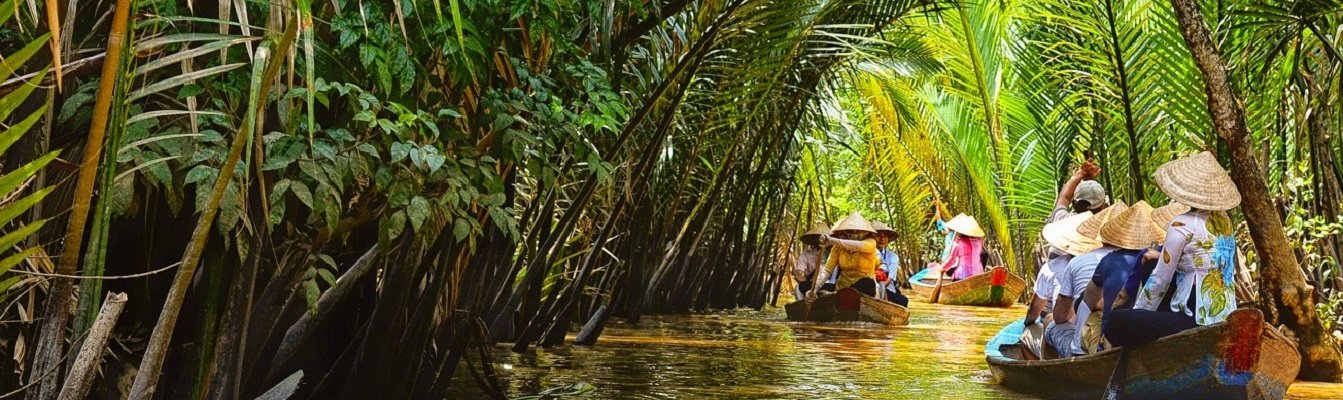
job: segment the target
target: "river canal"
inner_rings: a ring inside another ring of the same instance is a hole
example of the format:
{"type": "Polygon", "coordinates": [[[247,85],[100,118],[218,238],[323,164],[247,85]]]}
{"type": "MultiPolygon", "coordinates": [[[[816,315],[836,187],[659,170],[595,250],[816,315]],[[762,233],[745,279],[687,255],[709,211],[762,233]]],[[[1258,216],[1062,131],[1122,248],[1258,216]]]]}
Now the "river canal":
{"type": "MultiPolygon", "coordinates": [[[[646,317],[636,327],[613,320],[595,347],[567,346],[516,354],[501,346],[494,351],[495,366],[510,396],[521,396],[579,382],[591,385],[593,390],[579,397],[599,399],[791,399],[795,398],[858,399],[1034,399],[995,384],[984,362],[983,346],[1003,325],[1024,315],[1024,306],[1002,309],[931,305],[913,300],[909,326],[889,327],[853,323],[823,324],[784,322],[782,307],[758,311],[734,311],[699,315],[646,317]]],[[[1290,399],[1343,399],[1343,385],[1298,382],[1289,392],[1290,399]]],[[[448,397],[474,398],[479,393],[459,392],[448,397]]],[[[453,383],[459,390],[472,384],[468,378],[453,383]]]]}

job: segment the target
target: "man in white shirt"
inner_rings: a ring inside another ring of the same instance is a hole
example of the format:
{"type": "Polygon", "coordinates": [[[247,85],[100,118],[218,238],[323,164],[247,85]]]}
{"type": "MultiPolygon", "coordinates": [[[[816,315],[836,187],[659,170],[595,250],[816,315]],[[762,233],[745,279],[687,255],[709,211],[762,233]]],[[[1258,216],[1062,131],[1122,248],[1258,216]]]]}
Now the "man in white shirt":
{"type": "Polygon", "coordinates": [[[1078,325],[1090,317],[1090,309],[1080,299],[1101,259],[1117,248],[1108,245],[1072,259],[1062,271],[1055,274],[1055,279],[1060,285],[1054,304],[1054,324],[1047,329],[1046,336],[1048,341],[1058,352],[1061,357],[1070,357],[1084,354],[1081,345],[1081,332],[1078,325]]]}
{"type": "MultiPolygon", "coordinates": [[[[1069,357],[1083,354],[1081,324],[1085,324],[1090,315],[1090,310],[1082,301],[1082,295],[1088,286],[1101,259],[1118,248],[1106,245],[1073,258],[1064,269],[1056,271],[1054,277],[1060,286],[1054,301],[1053,314],[1053,324],[1045,330],[1046,341],[1056,349],[1061,357],[1069,357]]],[[[1085,237],[1100,240],[1099,228],[1109,221],[1111,217],[1125,211],[1129,207],[1121,201],[1090,217],[1077,228],[1077,233],[1085,237]]]]}

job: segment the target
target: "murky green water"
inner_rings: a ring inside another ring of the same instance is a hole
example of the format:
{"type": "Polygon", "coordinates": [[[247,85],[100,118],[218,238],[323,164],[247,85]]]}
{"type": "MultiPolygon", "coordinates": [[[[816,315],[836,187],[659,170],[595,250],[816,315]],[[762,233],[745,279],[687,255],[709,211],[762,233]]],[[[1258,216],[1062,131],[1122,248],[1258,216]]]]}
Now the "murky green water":
{"type": "MultiPolygon", "coordinates": [[[[1001,309],[929,305],[915,301],[911,306],[910,326],[885,327],[863,324],[805,324],[784,321],[782,309],[686,316],[647,317],[636,327],[613,321],[594,348],[569,346],[517,354],[500,347],[494,353],[500,378],[511,396],[525,395],[581,381],[596,387],[584,397],[601,399],[736,398],[778,399],[783,398],[884,399],[924,398],[992,399],[1033,398],[996,385],[985,365],[982,346],[1003,324],[1024,314],[1023,306],[1001,309]]],[[[1292,386],[1290,397],[1343,399],[1343,385],[1303,383],[1292,386]]],[[[465,393],[450,393],[450,397],[472,398],[480,395],[460,388],[469,384],[469,377],[453,384],[465,393]]]]}

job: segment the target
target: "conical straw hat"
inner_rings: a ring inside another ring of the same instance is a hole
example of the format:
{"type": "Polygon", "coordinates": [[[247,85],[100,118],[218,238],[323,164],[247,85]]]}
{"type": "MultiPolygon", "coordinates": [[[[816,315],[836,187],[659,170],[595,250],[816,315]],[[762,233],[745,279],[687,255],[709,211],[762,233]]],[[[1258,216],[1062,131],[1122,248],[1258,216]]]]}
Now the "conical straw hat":
{"type": "Polygon", "coordinates": [[[1079,234],[1096,240],[1100,240],[1100,229],[1114,216],[1125,211],[1129,206],[1121,200],[1114,204],[1097,213],[1080,225],[1077,230],[1079,234]]]}
{"type": "Polygon", "coordinates": [[[855,211],[838,222],[832,231],[838,232],[843,231],[860,231],[875,234],[876,232],[868,221],[859,212],[855,211]]]}
{"type": "Polygon", "coordinates": [[[1046,225],[1042,231],[1042,235],[1050,245],[1071,255],[1078,256],[1099,248],[1102,244],[1097,240],[1080,234],[1076,231],[1082,223],[1092,218],[1093,214],[1089,211],[1070,216],[1046,225]]]}
{"type": "Polygon", "coordinates": [[[832,233],[830,229],[824,222],[817,222],[812,229],[801,235],[801,241],[807,244],[814,245],[818,244],[821,235],[828,235],[832,233]]]}
{"type": "Polygon", "coordinates": [[[1162,230],[1162,237],[1160,240],[1164,241],[1166,231],[1173,219],[1177,216],[1187,212],[1192,208],[1179,202],[1171,202],[1171,203],[1156,209],[1152,213],[1152,220],[1162,230]]]}
{"type": "Polygon", "coordinates": [[[1241,198],[1236,186],[1226,171],[1221,166],[1213,154],[1205,151],[1196,155],[1171,161],[1159,167],[1154,174],[1154,179],[1158,186],[1172,199],[1194,208],[1216,211],[1222,211],[1234,208],[1240,204],[1241,198]]]}
{"type": "Polygon", "coordinates": [[[870,221],[875,231],[879,233],[889,233],[892,235],[896,235],[898,232],[891,228],[887,225],[879,221],[870,221]]]}
{"type": "Polygon", "coordinates": [[[980,227],[977,222],[973,217],[963,214],[959,214],[944,225],[951,230],[960,234],[971,237],[981,237],[985,236],[985,232],[980,227]]]}
{"type": "Polygon", "coordinates": [[[1139,201],[1132,206],[1114,216],[1100,230],[1102,241],[1106,244],[1124,249],[1137,250],[1148,248],[1162,237],[1162,231],[1152,220],[1153,209],[1144,201],[1139,201]]]}

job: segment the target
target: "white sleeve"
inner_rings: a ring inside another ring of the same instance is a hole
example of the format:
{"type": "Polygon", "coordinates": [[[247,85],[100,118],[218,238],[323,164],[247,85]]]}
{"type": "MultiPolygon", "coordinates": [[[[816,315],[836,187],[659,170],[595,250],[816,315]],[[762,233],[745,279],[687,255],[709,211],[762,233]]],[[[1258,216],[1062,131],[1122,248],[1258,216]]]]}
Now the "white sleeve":
{"type": "Polygon", "coordinates": [[[1057,271],[1054,276],[1054,278],[1059,284],[1058,295],[1077,299],[1072,283],[1073,279],[1072,280],[1073,271],[1078,270],[1079,261],[1083,260],[1083,257],[1078,257],[1072,259],[1062,271],[1057,271]]]}
{"type": "Polygon", "coordinates": [[[1189,234],[1173,224],[1168,228],[1167,237],[1155,268],[1152,273],[1139,290],[1134,308],[1155,311],[1161,302],[1169,288],[1183,251],[1190,238],[1189,234]]]}

